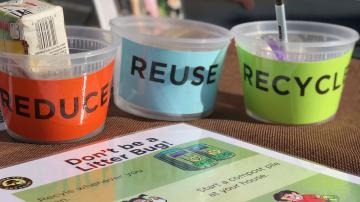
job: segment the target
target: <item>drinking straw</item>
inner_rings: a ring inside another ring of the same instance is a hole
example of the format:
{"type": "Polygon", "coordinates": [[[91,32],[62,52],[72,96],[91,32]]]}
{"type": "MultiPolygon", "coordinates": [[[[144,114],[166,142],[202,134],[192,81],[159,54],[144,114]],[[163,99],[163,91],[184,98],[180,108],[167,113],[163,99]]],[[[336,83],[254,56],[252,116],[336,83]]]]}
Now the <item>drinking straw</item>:
{"type": "Polygon", "coordinates": [[[275,7],[277,23],[278,23],[279,37],[280,41],[286,42],[288,41],[287,30],[286,20],[285,7],[284,0],[276,0],[275,7]]]}

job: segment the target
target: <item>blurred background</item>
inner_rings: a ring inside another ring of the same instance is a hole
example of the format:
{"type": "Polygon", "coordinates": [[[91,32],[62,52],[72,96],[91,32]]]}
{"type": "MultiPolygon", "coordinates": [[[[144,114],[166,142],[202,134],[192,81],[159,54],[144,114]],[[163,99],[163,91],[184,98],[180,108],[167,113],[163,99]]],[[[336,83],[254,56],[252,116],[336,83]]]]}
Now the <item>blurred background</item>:
{"type": "MultiPolygon", "coordinates": [[[[255,5],[250,9],[246,9],[238,2],[242,0],[46,0],[49,2],[60,5],[64,8],[66,25],[82,25],[95,26],[109,29],[108,23],[109,19],[121,15],[143,15],[166,16],[198,20],[213,23],[228,28],[244,22],[263,20],[275,20],[274,4],[274,0],[253,0],[255,5]],[[150,4],[158,4],[157,9],[150,4]]],[[[355,29],[360,33],[360,0],[286,0],[286,6],[287,18],[291,20],[307,20],[333,23],[348,26],[355,29]]],[[[360,43],[358,43],[355,53],[356,58],[360,58],[360,43]]]]}

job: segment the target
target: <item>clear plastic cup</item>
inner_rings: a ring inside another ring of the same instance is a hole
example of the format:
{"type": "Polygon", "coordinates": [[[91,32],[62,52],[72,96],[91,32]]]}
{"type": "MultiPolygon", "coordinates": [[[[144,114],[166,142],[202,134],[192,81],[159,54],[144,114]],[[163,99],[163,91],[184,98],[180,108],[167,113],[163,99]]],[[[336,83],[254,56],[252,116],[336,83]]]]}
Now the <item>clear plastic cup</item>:
{"type": "Polygon", "coordinates": [[[95,28],[68,26],[67,31],[70,54],[61,56],[33,56],[5,53],[0,53],[0,107],[7,127],[7,131],[10,136],[21,141],[41,143],[54,143],[78,141],[96,135],[103,130],[110,98],[114,63],[117,46],[112,40],[111,32],[95,28]]]}
{"type": "Polygon", "coordinates": [[[245,103],[247,112],[252,117],[261,121],[286,124],[308,124],[324,122],[334,117],[337,111],[343,88],[345,77],[355,43],[360,38],[356,31],[346,27],[331,24],[300,21],[288,21],[288,43],[284,43],[277,40],[278,34],[278,29],[276,21],[261,21],[238,25],[233,28],[232,32],[236,40],[236,44],[240,61],[245,103]]]}
{"type": "Polygon", "coordinates": [[[207,116],[212,113],[216,98],[218,85],[227,49],[231,39],[231,33],[227,29],[213,25],[196,21],[164,18],[138,17],[121,17],[111,21],[113,35],[121,41],[121,47],[120,58],[117,62],[114,77],[114,101],[119,108],[132,114],[148,118],[172,121],[179,121],[195,119],[207,116]]]}

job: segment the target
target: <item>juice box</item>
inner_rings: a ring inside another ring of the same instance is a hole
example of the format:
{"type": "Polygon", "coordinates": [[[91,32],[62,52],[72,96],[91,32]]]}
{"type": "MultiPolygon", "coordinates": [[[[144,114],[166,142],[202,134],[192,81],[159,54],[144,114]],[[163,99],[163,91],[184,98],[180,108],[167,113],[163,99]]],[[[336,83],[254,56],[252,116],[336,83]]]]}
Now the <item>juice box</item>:
{"type": "Polygon", "coordinates": [[[48,3],[37,0],[14,0],[0,4],[0,51],[14,53],[32,55],[63,55],[69,53],[65,28],[63,11],[62,7],[52,5],[48,3]]]}

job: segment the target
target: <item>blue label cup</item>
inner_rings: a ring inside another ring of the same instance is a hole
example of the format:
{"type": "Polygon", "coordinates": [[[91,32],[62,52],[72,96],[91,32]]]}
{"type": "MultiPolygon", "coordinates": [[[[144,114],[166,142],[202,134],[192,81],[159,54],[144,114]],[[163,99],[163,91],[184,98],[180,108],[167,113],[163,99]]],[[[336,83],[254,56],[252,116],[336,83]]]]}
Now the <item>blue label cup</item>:
{"type": "Polygon", "coordinates": [[[210,24],[186,20],[143,17],[123,17],[112,20],[112,27],[113,35],[122,39],[114,79],[114,97],[115,103],[120,109],[139,116],[148,118],[175,121],[196,119],[210,115],[214,107],[220,78],[227,49],[230,42],[231,36],[228,30],[210,24]]]}

